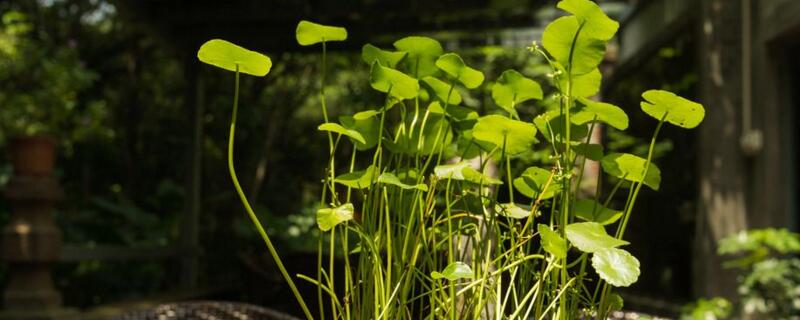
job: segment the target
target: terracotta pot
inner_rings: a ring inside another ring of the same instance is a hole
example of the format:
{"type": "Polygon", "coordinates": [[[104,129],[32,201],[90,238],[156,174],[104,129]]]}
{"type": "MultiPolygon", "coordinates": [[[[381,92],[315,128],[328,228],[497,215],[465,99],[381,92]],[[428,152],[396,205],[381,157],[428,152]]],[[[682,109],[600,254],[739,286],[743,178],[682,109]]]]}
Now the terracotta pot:
{"type": "Polygon", "coordinates": [[[56,139],[46,136],[23,136],[10,139],[10,156],[14,170],[15,175],[22,176],[48,176],[52,174],[54,167],[56,139]]]}

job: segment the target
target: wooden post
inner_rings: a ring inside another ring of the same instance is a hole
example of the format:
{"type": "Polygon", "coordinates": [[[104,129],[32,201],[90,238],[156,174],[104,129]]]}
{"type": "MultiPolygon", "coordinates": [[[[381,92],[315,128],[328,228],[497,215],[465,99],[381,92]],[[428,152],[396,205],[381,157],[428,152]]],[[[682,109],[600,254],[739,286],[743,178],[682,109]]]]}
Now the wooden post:
{"type": "Polygon", "coordinates": [[[717,254],[717,244],[720,239],[746,228],[748,224],[746,217],[746,197],[748,169],[739,144],[741,133],[740,109],[741,99],[741,58],[740,19],[741,7],[739,1],[713,0],[702,0],[700,20],[698,25],[700,70],[700,99],[706,109],[706,118],[698,129],[699,137],[698,150],[700,162],[699,167],[700,196],[697,217],[694,262],[695,294],[700,297],[720,296],[735,299],[736,291],[735,271],[721,267],[722,260],[717,254]]]}
{"type": "Polygon", "coordinates": [[[77,312],[61,307],[61,297],[54,287],[50,272],[51,264],[58,261],[61,255],[62,243],[61,232],[55,224],[52,215],[53,204],[62,197],[62,191],[52,175],[53,169],[55,141],[51,138],[39,137],[27,137],[11,140],[11,158],[14,165],[14,174],[6,187],[5,195],[11,204],[11,220],[2,230],[2,259],[9,264],[10,274],[8,283],[3,293],[4,308],[0,314],[0,319],[24,320],[29,319],[65,319],[73,317],[77,312]]]}

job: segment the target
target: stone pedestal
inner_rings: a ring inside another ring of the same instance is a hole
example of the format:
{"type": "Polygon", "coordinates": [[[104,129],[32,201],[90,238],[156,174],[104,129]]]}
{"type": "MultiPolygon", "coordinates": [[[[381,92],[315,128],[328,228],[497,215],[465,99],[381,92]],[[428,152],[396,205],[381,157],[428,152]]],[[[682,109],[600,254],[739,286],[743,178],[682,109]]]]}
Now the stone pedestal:
{"type": "Polygon", "coordinates": [[[53,158],[53,151],[46,148],[54,148],[54,142],[34,137],[33,147],[19,145],[25,143],[24,139],[12,142],[12,160],[15,166],[14,175],[6,185],[5,196],[11,204],[11,220],[0,232],[0,258],[9,265],[9,280],[3,292],[3,309],[0,313],[0,319],[32,320],[59,319],[75,319],[76,310],[62,308],[61,296],[55,288],[51,277],[50,266],[59,260],[61,255],[62,241],[61,232],[53,221],[52,212],[54,203],[62,198],[62,191],[52,176],[52,167],[53,159],[42,159],[42,156],[53,158]]]}

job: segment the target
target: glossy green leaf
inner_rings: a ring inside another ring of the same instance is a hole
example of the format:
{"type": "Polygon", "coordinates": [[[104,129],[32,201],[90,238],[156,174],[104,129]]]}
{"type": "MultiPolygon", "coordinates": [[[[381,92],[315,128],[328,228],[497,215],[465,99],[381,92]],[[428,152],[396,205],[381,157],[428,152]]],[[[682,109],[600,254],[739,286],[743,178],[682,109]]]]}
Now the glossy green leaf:
{"type": "Polygon", "coordinates": [[[583,98],[579,98],[578,100],[583,106],[576,108],[574,112],[571,116],[571,121],[576,124],[582,125],[595,120],[605,123],[619,130],[623,130],[627,129],[629,120],[625,112],[620,108],[612,104],[594,101],[583,98]]]}
{"type": "Polygon", "coordinates": [[[622,211],[614,210],[607,208],[594,200],[588,199],[581,199],[573,204],[573,211],[575,216],[585,221],[596,222],[602,225],[608,225],[618,220],[623,215],[622,211]]]}
{"type": "Polygon", "coordinates": [[[537,142],[536,135],[537,130],[533,124],[511,119],[498,115],[490,115],[479,118],[472,131],[473,137],[477,140],[491,143],[501,148],[505,145],[505,152],[509,154],[518,154],[530,150],[533,143],[537,142]]]}
{"type": "Polygon", "coordinates": [[[325,208],[317,210],[316,217],[318,227],[325,232],[330,230],[337,225],[343,222],[348,221],[353,219],[354,207],[352,203],[347,203],[335,208],[325,208]]]}
{"type": "Polygon", "coordinates": [[[357,131],[362,137],[364,141],[363,142],[351,138],[351,140],[356,146],[357,150],[367,150],[376,146],[379,138],[380,122],[379,118],[377,116],[380,112],[373,110],[358,112],[352,116],[343,116],[339,118],[342,125],[347,129],[357,131]]]}
{"type": "Polygon", "coordinates": [[[515,219],[526,219],[532,214],[530,209],[526,209],[519,206],[513,203],[505,203],[501,204],[497,204],[494,208],[499,215],[515,219]]]}
{"type": "Polygon", "coordinates": [[[568,12],[573,14],[582,23],[584,23],[583,32],[587,32],[591,37],[601,40],[610,40],[615,34],[619,27],[619,23],[608,17],[597,4],[592,1],[586,0],[562,0],[557,5],[557,7],[568,12]]]}
{"type": "Polygon", "coordinates": [[[346,128],[336,123],[325,123],[318,126],[318,130],[322,131],[326,131],[333,132],[349,137],[360,143],[365,144],[366,142],[363,136],[356,130],[346,128]]]}
{"type": "Polygon", "coordinates": [[[442,45],[437,41],[428,37],[410,36],[399,40],[394,43],[394,47],[399,51],[407,52],[408,54],[403,63],[411,75],[419,79],[423,77],[435,74],[438,70],[435,64],[436,59],[443,53],[442,45]]]}
{"type": "MultiPolygon", "coordinates": [[[[579,75],[573,75],[571,91],[572,91],[572,96],[577,98],[594,96],[596,94],[600,91],[602,75],[597,67],[591,71],[587,73],[579,75]]],[[[559,79],[559,84],[562,90],[566,90],[567,88],[568,77],[562,75],[559,79]]]]}
{"type": "Polygon", "coordinates": [[[605,41],[590,37],[590,32],[584,32],[580,25],[579,19],[574,16],[565,16],[557,19],[549,24],[545,29],[542,38],[542,45],[554,59],[560,63],[574,75],[579,75],[588,73],[596,69],[603,59],[605,54],[605,41]]]}
{"type": "Polygon", "coordinates": [[[376,61],[377,61],[383,66],[391,68],[396,68],[397,64],[403,59],[407,56],[407,52],[395,51],[390,51],[381,49],[373,45],[369,44],[365,44],[362,48],[362,59],[367,63],[371,65],[376,61]]]}
{"type": "Polygon", "coordinates": [[[702,105],[679,96],[671,92],[662,90],[648,90],[642,94],[643,99],[647,101],[641,101],[641,107],[644,112],[660,121],[667,112],[665,120],[666,121],[680,127],[689,129],[697,127],[704,119],[705,111],[702,105]]]}
{"type": "Polygon", "coordinates": [[[526,77],[514,70],[505,70],[492,87],[492,97],[496,104],[508,112],[516,115],[515,105],[533,99],[542,99],[543,93],[540,85],[536,82],[526,77]]]}
{"type": "Polygon", "coordinates": [[[645,171],[646,159],[631,154],[623,153],[613,153],[605,156],[601,161],[601,166],[605,172],[615,177],[635,182],[642,182],[646,185],[654,190],[658,190],[661,179],[661,174],[659,168],[653,163],[650,164],[645,177],[645,171]]]}
{"type": "Polygon", "coordinates": [[[342,41],[347,39],[347,32],[345,28],[339,27],[323,25],[303,20],[298,23],[296,30],[296,39],[298,43],[303,46],[307,46],[323,42],[342,41]]]}
{"type": "Polygon", "coordinates": [[[602,224],[594,222],[581,222],[567,225],[566,230],[565,230],[567,238],[573,246],[584,252],[590,253],[598,251],[602,249],[607,249],[629,244],[627,241],[617,239],[607,234],[602,224]]]}
{"type": "MultiPolygon", "coordinates": [[[[536,116],[533,121],[535,126],[548,141],[552,142],[553,138],[555,138],[556,142],[562,143],[566,138],[566,132],[564,129],[565,120],[564,119],[564,115],[560,114],[558,110],[552,110],[536,116]]],[[[573,142],[577,140],[583,141],[588,134],[588,125],[578,125],[574,123],[570,123],[570,138],[573,142]]]]}
{"type": "Polygon", "coordinates": [[[470,166],[469,162],[463,161],[458,163],[452,164],[439,165],[434,168],[434,175],[439,179],[448,179],[465,181],[483,185],[496,184],[502,184],[502,181],[484,174],[470,166]]]}
{"type": "Polygon", "coordinates": [[[521,176],[513,180],[513,185],[517,191],[529,198],[535,199],[539,198],[541,193],[541,199],[548,199],[553,197],[562,190],[562,184],[554,176],[551,180],[551,172],[552,171],[537,167],[530,167],[525,170],[521,176]],[[548,184],[548,180],[550,180],[549,186],[548,184]]]}
{"type": "Polygon", "coordinates": [[[596,161],[600,161],[603,156],[603,146],[599,144],[587,144],[583,142],[572,142],[572,150],[577,154],[585,157],[590,160],[596,161]]]}
{"type": "Polygon", "coordinates": [[[474,277],[473,272],[470,266],[465,263],[461,262],[454,262],[446,267],[443,271],[439,272],[435,271],[431,273],[431,277],[438,280],[443,278],[452,281],[460,279],[470,279],[474,277]]]}
{"type": "Polygon", "coordinates": [[[482,72],[468,66],[464,62],[461,57],[454,53],[449,53],[441,56],[435,61],[436,66],[452,77],[456,79],[466,87],[472,89],[476,88],[482,84],[484,80],[484,76],[482,72]]]}
{"type": "Polygon", "coordinates": [[[537,229],[539,234],[541,238],[541,245],[544,250],[556,257],[562,259],[566,257],[567,253],[567,244],[565,239],[561,237],[558,233],[550,229],[550,227],[544,224],[538,224],[537,229]]]}
{"type": "Polygon", "coordinates": [[[230,71],[236,72],[238,67],[239,72],[256,76],[264,76],[269,73],[272,63],[269,57],[260,53],[253,51],[244,48],[224,40],[218,39],[214,39],[206,42],[199,48],[197,55],[198,59],[204,63],[230,71]]]}
{"type": "Polygon", "coordinates": [[[395,186],[408,190],[413,189],[417,189],[423,191],[429,190],[425,184],[408,184],[404,183],[394,174],[389,172],[385,172],[378,177],[378,182],[395,186]]]}
{"type": "Polygon", "coordinates": [[[421,79],[423,87],[426,88],[431,95],[443,103],[447,102],[448,105],[457,105],[462,102],[462,98],[459,92],[455,89],[451,90],[451,85],[437,78],[430,76],[426,76],[421,79]]]}
{"type": "Polygon", "coordinates": [[[626,287],[636,282],[640,274],[640,263],[636,258],[626,251],[618,248],[606,248],[593,253],[592,260],[592,265],[600,277],[611,285],[617,287],[626,287]]]}
{"type": "Polygon", "coordinates": [[[399,99],[411,99],[417,96],[419,89],[419,84],[417,80],[401,72],[394,69],[382,66],[375,61],[372,65],[370,75],[370,83],[373,88],[381,92],[388,93],[399,99]]]}
{"type": "Polygon", "coordinates": [[[375,181],[378,176],[375,171],[377,170],[375,166],[370,165],[367,169],[343,174],[338,176],[334,180],[334,182],[353,188],[358,189],[368,189],[375,181]]]}

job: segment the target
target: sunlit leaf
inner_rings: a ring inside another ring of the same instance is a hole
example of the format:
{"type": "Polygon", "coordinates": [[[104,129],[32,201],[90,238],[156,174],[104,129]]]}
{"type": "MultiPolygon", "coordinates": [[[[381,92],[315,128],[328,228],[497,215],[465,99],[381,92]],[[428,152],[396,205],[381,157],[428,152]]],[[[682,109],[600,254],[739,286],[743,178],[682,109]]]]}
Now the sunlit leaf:
{"type": "Polygon", "coordinates": [[[676,95],[672,92],[661,90],[648,90],[642,94],[643,99],[647,101],[641,101],[641,107],[644,112],[660,121],[663,117],[667,112],[666,121],[680,127],[689,129],[697,127],[701,123],[704,118],[705,112],[704,107],[700,104],[676,95]]]}
{"type": "Polygon", "coordinates": [[[583,28],[583,32],[587,32],[591,37],[601,40],[610,40],[615,34],[619,27],[619,23],[608,17],[597,4],[592,1],[586,0],[562,0],[557,5],[557,7],[574,15],[584,24],[583,28]]]}
{"type": "Polygon", "coordinates": [[[206,42],[199,49],[197,55],[198,59],[203,62],[229,71],[237,71],[237,65],[239,72],[256,76],[264,76],[269,73],[272,63],[269,57],[260,53],[253,51],[244,48],[224,40],[218,39],[214,39],[206,42]]]}
{"type": "Polygon", "coordinates": [[[457,90],[452,89],[451,85],[437,78],[430,76],[426,76],[421,79],[423,87],[425,87],[430,93],[435,98],[443,103],[447,102],[448,105],[457,105],[462,102],[462,98],[460,94],[457,90]]]}
{"type": "Polygon", "coordinates": [[[323,25],[303,20],[298,23],[296,30],[296,39],[298,43],[303,46],[313,45],[314,44],[323,42],[342,41],[347,39],[347,32],[345,28],[339,27],[323,25]]]}
{"type": "Polygon", "coordinates": [[[596,222],[602,225],[608,225],[618,220],[623,214],[621,211],[609,209],[594,200],[588,199],[581,199],[573,204],[573,211],[576,217],[589,222],[596,222]]]}
{"type": "MultiPolygon", "coordinates": [[[[564,130],[565,116],[559,113],[559,110],[552,110],[541,114],[534,118],[533,122],[535,126],[548,141],[552,142],[555,137],[555,141],[561,143],[566,139],[566,131],[564,130]]],[[[574,123],[570,123],[570,138],[572,141],[579,140],[583,141],[588,134],[588,125],[578,125],[574,123]]]]}
{"type": "Polygon", "coordinates": [[[541,245],[543,249],[554,256],[558,258],[565,258],[567,254],[567,244],[565,239],[561,237],[558,233],[550,229],[550,227],[544,224],[538,224],[537,229],[539,234],[541,238],[541,245]]]}
{"type": "Polygon", "coordinates": [[[502,184],[502,181],[498,180],[478,171],[470,166],[469,162],[463,161],[458,163],[439,165],[434,168],[434,175],[439,179],[448,179],[465,181],[483,185],[494,184],[502,184]]]}
{"type": "Polygon", "coordinates": [[[516,190],[527,197],[534,199],[541,197],[541,199],[548,199],[559,193],[562,189],[562,184],[554,177],[550,178],[553,173],[549,170],[537,167],[530,167],[525,170],[521,176],[513,180],[513,184],[516,190]],[[549,186],[548,184],[548,180],[550,180],[549,186]]]}
{"type": "Polygon", "coordinates": [[[601,166],[605,172],[615,177],[635,182],[642,182],[646,185],[654,190],[658,190],[661,179],[661,173],[658,167],[651,162],[645,176],[646,159],[631,154],[623,153],[613,153],[605,156],[601,161],[601,166]]]}
{"type": "Polygon", "coordinates": [[[520,103],[533,99],[542,99],[543,95],[542,89],[538,83],[526,77],[514,70],[505,70],[492,87],[492,97],[497,105],[512,114],[516,114],[515,106],[520,103]]]}
{"type": "Polygon", "coordinates": [[[394,173],[386,172],[381,174],[378,178],[378,182],[382,183],[396,186],[406,190],[413,189],[417,189],[423,191],[429,190],[425,184],[409,184],[403,183],[394,173]]]}
{"type": "Polygon", "coordinates": [[[374,183],[377,178],[376,170],[377,170],[375,166],[370,165],[367,169],[343,174],[338,176],[334,180],[334,182],[353,188],[358,189],[367,189],[374,183]]]}
{"type": "Polygon", "coordinates": [[[482,82],[483,84],[484,77],[483,73],[466,65],[460,56],[454,53],[449,53],[441,56],[436,60],[435,65],[449,75],[456,79],[466,87],[472,89],[477,88],[482,82]]]}
{"type": "Polygon", "coordinates": [[[473,137],[477,140],[491,143],[501,148],[505,145],[505,152],[509,154],[518,154],[530,150],[533,143],[537,142],[536,135],[536,128],[533,124],[511,119],[498,115],[490,115],[479,118],[472,131],[473,137]]]}
{"type": "Polygon", "coordinates": [[[339,119],[343,126],[349,130],[353,130],[359,133],[362,137],[364,141],[363,142],[351,138],[351,140],[356,146],[357,150],[367,150],[376,146],[379,138],[380,122],[377,116],[380,112],[373,110],[358,112],[352,116],[342,116],[339,119]]]}
{"type": "Polygon", "coordinates": [[[402,64],[404,64],[411,75],[418,79],[427,76],[435,74],[438,70],[435,64],[436,59],[443,53],[442,45],[437,41],[428,37],[410,36],[394,42],[394,47],[399,51],[407,52],[408,55],[402,64]]]}
{"type": "Polygon", "coordinates": [[[592,259],[592,265],[600,277],[611,285],[617,287],[626,287],[636,282],[640,274],[640,263],[636,258],[626,251],[618,248],[605,248],[594,252],[592,259]]]}
{"type": "Polygon", "coordinates": [[[564,66],[569,71],[574,75],[578,75],[588,73],[594,70],[603,60],[605,53],[605,41],[590,37],[590,32],[584,32],[580,25],[579,19],[574,16],[565,16],[557,19],[549,24],[545,29],[542,38],[542,45],[553,58],[564,66]]]}
{"type": "Polygon", "coordinates": [[[574,112],[571,116],[571,121],[576,124],[582,125],[595,120],[605,123],[619,130],[623,130],[627,129],[629,120],[625,112],[620,108],[612,104],[594,101],[583,98],[579,98],[578,100],[583,106],[576,108],[574,112]]]}
{"type": "Polygon", "coordinates": [[[346,128],[336,123],[325,123],[318,126],[318,130],[322,131],[326,131],[338,133],[344,135],[353,139],[358,142],[365,144],[366,142],[364,138],[358,131],[346,128]]]}
{"type": "Polygon", "coordinates": [[[515,219],[527,219],[531,214],[530,209],[526,209],[519,206],[513,203],[505,203],[501,204],[497,204],[494,208],[499,215],[515,219]]]}
{"type": "Polygon", "coordinates": [[[629,244],[629,242],[612,237],[607,234],[604,228],[601,224],[594,222],[581,222],[567,225],[565,230],[567,238],[573,246],[584,252],[590,253],[598,251],[602,249],[607,249],[629,244]]]}
{"type": "Polygon", "coordinates": [[[430,276],[434,279],[441,279],[443,278],[452,281],[460,279],[470,279],[474,277],[473,272],[470,266],[465,263],[461,262],[454,262],[446,267],[442,272],[433,271],[430,276]]]}
{"type": "MultiPolygon", "coordinates": [[[[601,87],[602,75],[597,67],[591,71],[587,73],[579,75],[573,75],[572,79],[571,94],[574,97],[589,97],[598,93],[601,87]]],[[[568,78],[565,74],[559,77],[559,82],[560,88],[566,92],[567,88],[568,78]]]]}
{"type": "Polygon", "coordinates": [[[348,221],[353,219],[354,207],[352,203],[347,203],[335,208],[325,208],[317,210],[316,217],[318,227],[323,231],[328,231],[337,225],[343,222],[348,221]]]}
{"type": "Polygon", "coordinates": [[[373,88],[381,92],[388,93],[399,99],[410,99],[417,96],[419,89],[419,84],[417,80],[401,72],[394,69],[382,66],[375,61],[372,65],[370,75],[370,83],[373,88]]]}
{"type": "Polygon", "coordinates": [[[395,68],[400,61],[407,56],[407,52],[395,51],[390,51],[381,49],[373,45],[369,44],[365,44],[362,48],[362,59],[366,62],[371,65],[377,60],[380,64],[380,65],[391,68],[395,68]]]}

